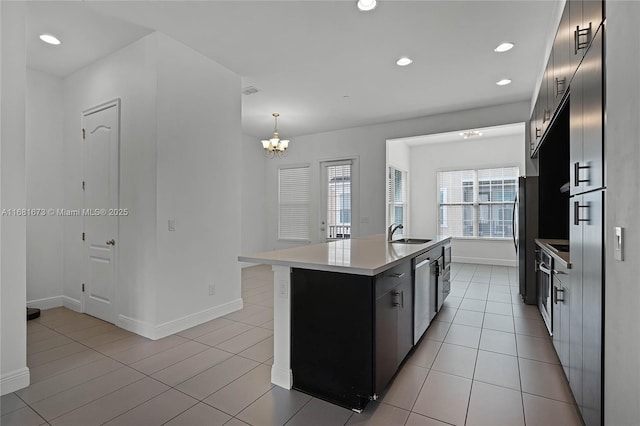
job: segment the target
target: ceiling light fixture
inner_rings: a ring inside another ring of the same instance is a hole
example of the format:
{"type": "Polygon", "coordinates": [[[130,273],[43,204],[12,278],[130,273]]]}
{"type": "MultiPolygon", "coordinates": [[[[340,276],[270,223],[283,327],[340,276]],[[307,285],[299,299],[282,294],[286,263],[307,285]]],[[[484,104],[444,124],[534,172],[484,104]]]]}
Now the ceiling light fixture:
{"type": "Polygon", "coordinates": [[[463,136],[464,139],[468,139],[472,137],[478,136],[482,136],[483,133],[479,131],[472,130],[468,130],[470,131],[467,131],[459,133],[460,136],[463,136]]]}
{"type": "Polygon", "coordinates": [[[500,86],[504,86],[509,84],[513,81],[509,79],[504,78],[506,79],[502,79],[496,82],[496,84],[500,86]]]}
{"type": "Polygon", "coordinates": [[[402,67],[405,66],[410,65],[413,61],[413,60],[407,57],[400,57],[396,62],[397,65],[402,67]]]}
{"type": "Polygon", "coordinates": [[[50,34],[42,34],[38,37],[44,42],[53,45],[59,45],[61,44],[60,40],[56,37],[50,34]]]}
{"type": "Polygon", "coordinates": [[[286,154],[286,149],[288,148],[289,140],[283,140],[279,139],[277,124],[277,120],[279,116],[278,112],[271,115],[273,115],[275,122],[274,132],[272,136],[269,140],[262,140],[262,144],[265,151],[265,155],[270,158],[283,158],[286,154]]]}
{"type": "Polygon", "coordinates": [[[375,0],[358,0],[357,5],[358,9],[361,11],[370,11],[375,9],[377,5],[377,1],[375,0]]]}
{"type": "Polygon", "coordinates": [[[501,53],[507,52],[507,51],[511,50],[514,46],[514,44],[510,42],[503,42],[494,49],[494,52],[501,53]]]}

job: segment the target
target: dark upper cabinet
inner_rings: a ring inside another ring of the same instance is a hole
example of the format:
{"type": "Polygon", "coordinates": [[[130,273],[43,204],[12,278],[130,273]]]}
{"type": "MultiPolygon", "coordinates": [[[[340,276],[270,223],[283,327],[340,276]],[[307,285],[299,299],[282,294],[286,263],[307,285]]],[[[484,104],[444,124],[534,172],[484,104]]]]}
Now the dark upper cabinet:
{"type": "Polygon", "coordinates": [[[603,19],[603,0],[569,0],[570,20],[573,36],[573,49],[572,62],[577,66],[586,52],[595,35],[596,30],[600,25],[603,19]]]}
{"type": "Polygon", "coordinates": [[[542,129],[543,135],[547,128],[549,127],[554,110],[553,109],[553,105],[552,86],[551,82],[553,78],[553,54],[548,59],[547,65],[544,73],[539,96],[542,96],[542,100],[541,104],[543,108],[541,117],[542,121],[542,129]]]}
{"type": "Polygon", "coordinates": [[[601,29],[595,33],[594,39],[574,77],[571,84],[570,125],[571,150],[570,155],[570,171],[571,193],[573,195],[603,187],[604,159],[603,130],[603,78],[602,55],[603,30],[601,29]]]}
{"type": "Polygon", "coordinates": [[[584,191],[590,191],[604,186],[604,134],[603,117],[604,113],[603,106],[604,97],[603,88],[603,44],[604,30],[601,26],[595,36],[591,46],[583,60],[580,71],[583,75],[583,156],[582,163],[579,167],[586,167],[587,174],[584,178],[584,191]]]}
{"type": "Polygon", "coordinates": [[[552,85],[553,111],[557,110],[561,102],[563,97],[568,90],[572,78],[575,72],[575,68],[571,66],[571,62],[573,34],[570,24],[570,14],[569,9],[571,4],[567,1],[553,46],[553,76],[552,85]]]}
{"type": "Polygon", "coordinates": [[[530,139],[529,146],[530,156],[533,157],[534,153],[541,138],[542,134],[541,122],[539,122],[539,117],[538,113],[540,100],[538,98],[534,106],[529,125],[530,125],[530,139]]]}
{"type": "MultiPolygon", "coordinates": [[[[601,51],[602,41],[596,41],[597,33],[603,19],[603,0],[568,0],[565,6],[544,75],[540,91],[530,121],[530,155],[534,157],[546,131],[571,85],[573,89],[576,71],[588,52],[591,45],[601,43],[595,49],[601,51]]],[[[598,60],[601,68],[601,53],[598,60]]],[[[593,189],[597,186],[588,185],[593,189]]],[[[594,80],[586,83],[593,84],[594,80]]]]}

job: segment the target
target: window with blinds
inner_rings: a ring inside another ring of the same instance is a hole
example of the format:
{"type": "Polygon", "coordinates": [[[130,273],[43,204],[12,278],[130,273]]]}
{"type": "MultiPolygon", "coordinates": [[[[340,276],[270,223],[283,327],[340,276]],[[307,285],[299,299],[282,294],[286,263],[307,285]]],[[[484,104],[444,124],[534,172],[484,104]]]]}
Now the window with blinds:
{"type": "Polygon", "coordinates": [[[437,176],[438,192],[438,226],[440,234],[455,237],[496,238],[510,238],[512,234],[513,206],[517,189],[519,171],[518,167],[499,168],[438,172],[437,176]]]}
{"type": "Polygon", "coordinates": [[[278,182],[279,188],[278,216],[279,220],[278,227],[278,238],[282,240],[291,240],[308,241],[310,238],[309,224],[310,178],[309,165],[296,167],[284,168],[279,168],[279,178],[278,182]]]}
{"type": "MultiPolygon", "coordinates": [[[[406,227],[407,211],[407,172],[399,170],[393,167],[389,167],[387,189],[388,187],[388,196],[387,227],[393,224],[397,225],[402,224],[406,227]]],[[[405,234],[406,229],[398,229],[393,236],[400,236],[405,234]]]]}
{"type": "Polygon", "coordinates": [[[351,172],[352,166],[351,161],[329,163],[326,167],[327,203],[327,225],[326,230],[328,239],[346,239],[351,237],[351,203],[352,199],[351,186],[351,172]]]}

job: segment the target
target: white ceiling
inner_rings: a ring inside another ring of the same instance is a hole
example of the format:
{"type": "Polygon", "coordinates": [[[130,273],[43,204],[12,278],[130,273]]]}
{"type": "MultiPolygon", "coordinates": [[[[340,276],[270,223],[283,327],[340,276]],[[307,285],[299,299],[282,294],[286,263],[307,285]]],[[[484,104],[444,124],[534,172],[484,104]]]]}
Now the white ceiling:
{"type": "Polygon", "coordinates": [[[242,98],[242,123],[244,133],[258,137],[270,136],[273,128],[272,112],[280,112],[279,129],[282,137],[291,138],[299,135],[530,99],[543,68],[546,51],[553,33],[559,1],[407,1],[379,0],[378,9],[368,13],[358,12],[354,1],[88,1],[81,2],[30,2],[28,10],[28,65],[62,77],[154,30],[159,30],[191,47],[242,76],[243,86],[254,85],[260,92],[242,98]],[[36,35],[47,30],[60,35],[64,44],[56,48],[40,44],[36,35]],[[502,41],[512,41],[517,45],[511,52],[495,54],[492,49],[502,41]],[[395,60],[404,54],[414,59],[413,65],[402,68],[395,65],[395,60]],[[513,79],[512,85],[500,87],[494,83],[504,77],[513,79]]]}

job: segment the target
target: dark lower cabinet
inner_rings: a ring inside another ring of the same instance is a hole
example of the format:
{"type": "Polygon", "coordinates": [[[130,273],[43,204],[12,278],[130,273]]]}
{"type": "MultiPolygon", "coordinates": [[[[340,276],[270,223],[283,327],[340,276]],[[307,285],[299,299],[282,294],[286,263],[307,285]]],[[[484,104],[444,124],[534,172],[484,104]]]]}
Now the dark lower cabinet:
{"type": "Polygon", "coordinates": [[[570,312],[569,382],[580,411],[587,426],[602,424],[603,330],[603,212],[605,189],[575,196],[571,198],[573,212],[570,241],[572,262],[570,312]]]}
{"type": "Polygon", "coordinates": [[[376,336],[375,352],[376,358],[376,389],[383,389],[384,387],[394,375],[397,368],[397,362],[398,344],[397,339],[398,319],[397,309],[394,305],[394,301],[396,300],[395,289],[388,289],[390,290],[381,295],[376,300],[375,330],[376,336]]]}
{"type": "Polygon", "coordinates": [[[374,300],[374,277],[293,268],[291,294],[291,364],[294,388],[348,408],[363,409],[375,392],[374,379],[374,300]]]}
{"type": "Polygon", "coordinates": [[[398,367],[413,347],[413,289],[411,277],[410,276],[397,287],[397,291],[399,299],[396,306],[398,318],[397,331],[397,355],[396,359],[398,367]]]}
{"type": "Polygon", "coordinates": [[[582,273],[583,333],[583,379],[582,402],[581,406],[583,417],[587,426],[602,424],[602,395],[603,303],[603,208],[605,191],[596,191],[581,195],[578,201],[583,208],[581,214],[586,216],[581,217],[583,250],[582,273]]]}
{"type": "Polygon", "coordinates": [[[413,346],[413,285],[411,259],[375,277],[301,269],[292,269],[291,304],[291,364],[294,388],[331,402],[357,411],[361,410],[386,387],[413,346]]]}

